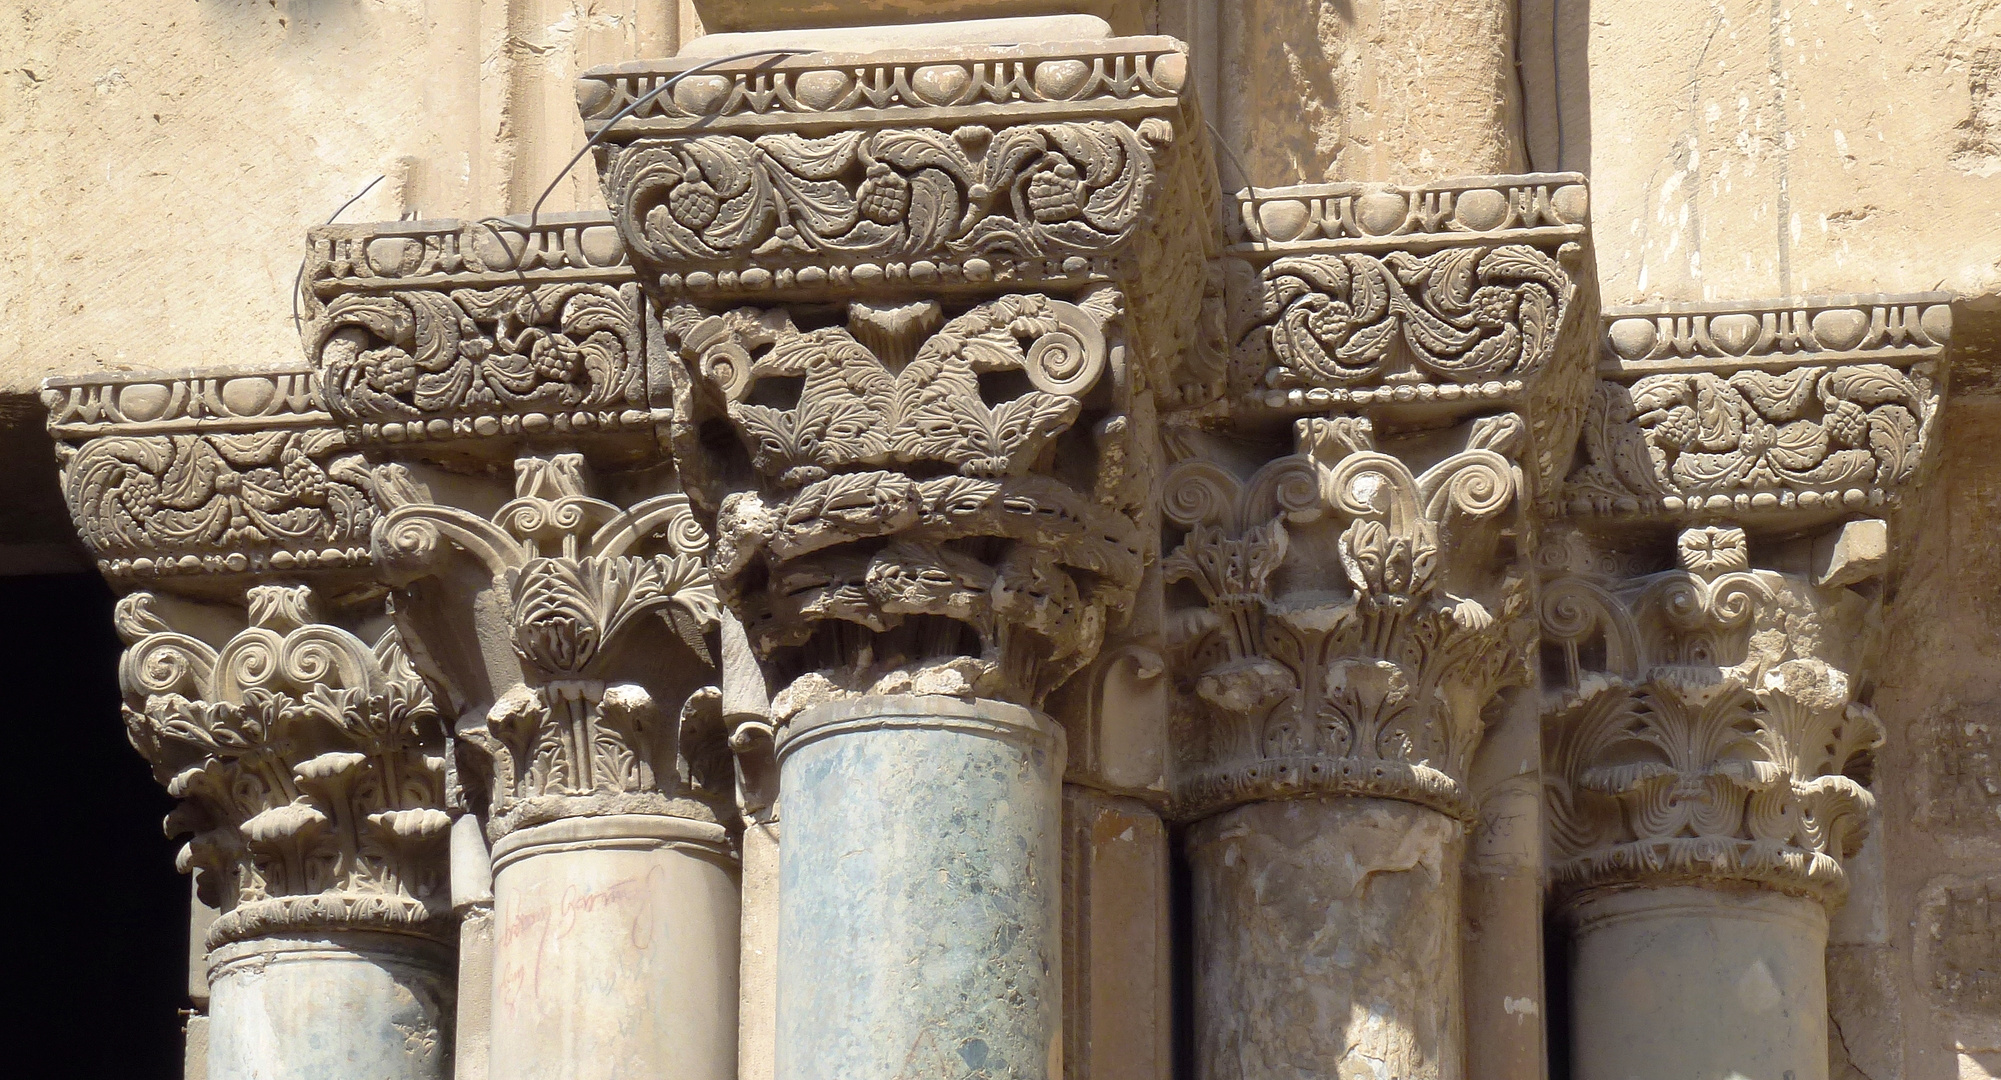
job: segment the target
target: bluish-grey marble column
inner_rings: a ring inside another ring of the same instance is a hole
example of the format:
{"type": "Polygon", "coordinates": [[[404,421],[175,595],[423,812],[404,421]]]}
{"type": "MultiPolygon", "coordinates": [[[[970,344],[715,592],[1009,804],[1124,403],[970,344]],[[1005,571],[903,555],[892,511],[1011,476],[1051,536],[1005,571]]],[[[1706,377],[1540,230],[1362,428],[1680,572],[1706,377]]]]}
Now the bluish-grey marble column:
{"type": "Polygon", "coordinates": [[[1060,728],[1038,712],[994,701],[909,695],[815,705],[792,720],[779,746],[786,831],[780,854],[777,1080],[888,1080],[893,1077],[990,1077],[996,1080],[1056,1080],[1061,1074],[1060,816],[1064,745],[1060,728]]]}

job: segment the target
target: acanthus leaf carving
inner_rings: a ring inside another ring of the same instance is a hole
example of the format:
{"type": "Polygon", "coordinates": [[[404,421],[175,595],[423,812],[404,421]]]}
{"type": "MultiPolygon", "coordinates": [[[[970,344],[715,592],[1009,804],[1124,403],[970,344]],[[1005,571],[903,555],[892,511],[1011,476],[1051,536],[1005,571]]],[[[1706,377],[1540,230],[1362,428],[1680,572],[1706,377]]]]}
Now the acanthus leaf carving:
{"type": "MultiPolygon", "coordinates": [[[[1677,545],[1682,568],[1606,581],[1602,570],[1578,569],[1546,580],[1542,602],[1544,646],[1569,685],[1544,715],[1554,887],[1563,895],[1639,882],[1748,883],[1834,902],[1847,888],[1841,860],[1855,854],[1875,803],[1864,783],[1884,730],[1872,710],[1859,701],[1850,674],[1829,661],[1851,647],[1866,601],[1846,588],[1817,589],[1796,576],[1750,568],[1746,533],[1737,527],[1706,526],[1684,530],[1677,545]]],[[[1552,547],[1547,562],[1576,564],[1581,539],[1571,535],[1552,547]]]]}
{"type": "Polygon", "coordinates": [[[1163,514],[1182,540],[1162,565],[1169,583],[1188,582],[1202,601],[1172,619],[1170,641],[1186,670],[1177,741],[1183,758],[1174,792],[1178,813],[1196,818],[1245,801],[1333,794],[1364,794],[1419,802],[1452,814],[1465,814],[1464,775],[1481,730],[1480,710],[1496,690],[1523,677],[1528,589],[1522,576],[1491,560],[1492,535],[1519,507],[1520,471],[1500,450],[1519,450],[1522,421],[1506,414],[1468,424],[1464,448],[1415,476],[1399,457],[1379,451],[1370,421],[1352,416],[1298,421],[1294,456],[1273,460],[1245,482],[1200,458],[1177,465],[1168,475],[1163,514]]]}
{"type": "Polygon", "coordinates": [[[851,304],[847,326],[800,331],[781,315],[743,309],[712,316],[687,308],[676,321],[687,366],[713,391],[759,485],[720,498],[715,566],[725,601],[738,609],[750,643],[775,672],[774,712],[787,715],[815,694],[856,692],[916,680],[945,689],[1035,702],[1092,659],[1105,630],[1106,614],[1137,587],[1145,556],[1132,515],[1132,417],[1116,405],[1127,394],[1116,297],[1101,291],[1076,304],[1037,294],[1004,295],[946,319],[936,301],[902,305],[851,304]],[[865,641],[847,641],[832,624],[851,626],[865,641]]]}
{"type": "Polygon", "coordinates": [[[521,457],[516,463],[516,497],[487,518],[431,502],[393,466],[384,467],[380,489],[401,493],[375,534],[378,559],[400,582],[414,582],[443,570],[451,548],[472,556],[505,604],[509,647],[520,677],[499,687],[484,716],[460,722],[460,736],[490,762],[487,830],[493,835],[564,817],[635,813],[716,819],[715,776],[693,772],[689,757],[702,758],[705,749],[688,744],[670,700],[693,702],[714,674],[710,639],[719,610],[707,560],[709,539],[680,493],[652,495],[624,509],[590,495],[591,482],[581,454],[521,457]],[[631,664],[637,628],[657,622],[692,664],[631,664]]]}
{"type": "Polygon", "coordinates": [[[194,834],[180,856],[181,869],[211,876],[202,888],[223,911],[209,935],[210,946],[278,930],[370,927],[431,932],[447,901],[443,842],[451,822],[444,808],[444,733],[427,688],[410,669],[392,630],[371,647],[348,630],[318,622],[306,586],[260,585],[248,590],[249,624],[219,648],[172,629],[151,592],[137,592],[120,601],[116,621],[129,646],[121,665],[128,735],[180,803],[169,821],[170,832],[194,834]]]}

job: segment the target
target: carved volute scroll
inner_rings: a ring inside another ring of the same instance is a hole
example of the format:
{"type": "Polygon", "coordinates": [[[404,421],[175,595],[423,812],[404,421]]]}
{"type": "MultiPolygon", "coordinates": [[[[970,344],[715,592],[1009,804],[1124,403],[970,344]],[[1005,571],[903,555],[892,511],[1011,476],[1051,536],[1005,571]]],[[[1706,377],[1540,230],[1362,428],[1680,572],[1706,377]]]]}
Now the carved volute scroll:
{"type": "Polygon", "coordinates": [[[1483,730],[1483,712],[1500,689],[1529,679],[1532,509],[1564,472],[1588,384],[1592,295],[1571,279],[1585,240],[1582,178],[1564,175],[1472,179],[1413,189],[1328,185],[1246,192],[1229,264],[1228,363],[1210,401],[1183,401],[1165,420],[1170,458],[1162,502],[1171,670],[1178,672],[1176,812],[1193,819],[1245,802],[1346,793],[1400,799],[1467,817],[1466,771],[1483,730]]]}
{"type": "Polygon", "coordinates": [[[1634,883],[1748,882],[1833,902],[1846,891],[1841,862],[1859,846],[1875,801],[1865,787],[1884,732],[1874,713],[1859,701],[1855,666],[1864,654],[1872,600],[1849,586],[1867,582],[1854,574],[1818,587],[1805,575],[1752,569],[1744,530],[1713,526],[1684,529],[1677,544],[1679,568],[1624,577],[1574,533],[1545,548],[1541,614],[1546,666],[1557,700],[1545,716],[1554,887],[1560,895],[1634,883]]]}
{"type": "Polygon", "coordinates": [[[435,474],[428,485],[401,464],[380,467],[379,481],[387,511],[374,536],[384,577],[407,590],[406,620],[425,644],[424,664],[457,698],[459,739],[485,761],[488,831],[494,836],[557,818],[611,814],[664,814],[714,822],[728,799],[730,782],[713,671],[716,606],[705,557],[710,542],[678,492],[645,496],[624,509],[594,496],[583,454],[526,455],[515,462],[515,496],[490,516],[434,501],[427,488],[448,483],[435,474]]]}
{"type": "Polygon", "coordinates": [[[445,738],[438,711],[377,604],[373,644],[348,629],[322,621],[310,586],[267,583],[247,590],[247,625],[216,644],[183,630],[217,625],[228,614],[141,590],[119,601],[116,627],[129,646],[120,667],[128,735],[180,804],[167,821],[170,834],[192,834],[177,860],[183,872],[196,872],[202,897],[222,912],[207,936],[210,948],[272,932],[359,929],[438,933],[450,906],[446,871],[445,738]]]}

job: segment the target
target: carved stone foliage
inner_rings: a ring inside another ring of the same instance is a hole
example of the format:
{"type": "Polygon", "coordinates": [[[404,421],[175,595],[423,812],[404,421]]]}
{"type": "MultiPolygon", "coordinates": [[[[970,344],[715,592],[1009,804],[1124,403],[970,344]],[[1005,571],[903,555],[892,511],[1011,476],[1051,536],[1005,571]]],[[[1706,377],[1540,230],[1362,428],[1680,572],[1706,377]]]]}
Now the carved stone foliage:
{"type": "Polygon", "coordinates": [[[1116,293],[1104,290],[1076,305],[1040,295],[1007,295],[947,320],[937,302],[851,306],[848,326],[803,330],[782,313],[744,309],[706,318],[690,309],[678,321],[683,356],[717,399],[756,485],[721,498],[715,564],[718,582],[781,693],[773,704],[779,718],[827,694],[923,688],[922,692],[971,693],[1032,704],[1095,656],[1109,615],[1131,599],[1145,555],[1134,516],[1144,498],[1142,414],[1131,413],[1116,293]]]}
{"type": "Polygon", "coordinates": [[[1181,815],[1200,817],[1242,802],[1325,794],[1361,794],[1409,800],[1463,814],[1465,770],[1481,732],[1481,709],[1498,688],[1525,676],[1527,581],[1496,556],[1500,535],[1520,512],[1521,475],[1512,457],[1522,448],[1526,427],[1515,414],[1499,414],[1467,424],[1462,448],[1419,473],[1378,446],[1369,420],[1349,417],[1301,420],[1296,431],[1297,454],[1270,462],[1244,481],[1209,460],[1184,460],[1167,474],[1162,516],[1183,537],[1163,564],[1168,583],[1187,583],[1200,606],[1184,606],[1171,619],[1172,669],[1183,683],[1175,741],[1182,760],[1174,792],[1181,815]]]}
{"type": "MultiPolygon", "coordinates": [[[[510,430],[553,430],[559,414],[568,426],[611,426],[621,421],[647,423],[638,287],[575,283],[434,292],[416,290],[336,296],[316,320],[307,347],[321,373],[328,406],[339,420],[363,424],[368,435],[391,439],[429,433],[424,419],[496,411],[525,414],[510,430]],[[589,417],[576,425],[571,414],[589,417]]],[[[453,425],[453,433],[496,434],[504,428],[498,418],[453,425]]]]}
{"type": "MultiPolygon", "coordinates": [[[[1428,384],[1476,384],[1475,394],[1493,394],[1487,382],[1516,390],[1552,357],[1573,291],[1569,276],[1556,260],[1527,245],[1457,247],[1426,255],[1397,251],[1382,256],[1360,253],[1279,258],[1264,269],[1255,326],[1241,345],[1243,369],[1259,372],[1276,406],[1292,401],[1283,391],[1307,387],[1301,399],[1316,406],[1345,398],[1333,392],[1367,386],[1428,384]]],[[[1436,385],[1425,385],[1430,397],[1440,393],[1436,385]]]]}
{"type": "Polygon", "coordinates": [[[1914,477],[1936,414],[1938,393],[1926,366],[1906,372],[1880,363],[1833,367],[1805,366],[1777,374],[1752,368],[1727,374],[1704,371],[1644,376],[1630,385],[1602,380],[1593,398],[1584,427],[1583,462],[1566,484],[1565,497],[1573,512],[1618,513],[1880,507],[1914,477]]]}
{"type": "Polygon", "coordinates": [[[1924,460],[1939,402],[1941,362],[1952,331],[1950,310],[1939,293],[1907,296],[1725,305],[1665,305],[1609,311],[1598,387],[1592,398],[1578,464],[1559,496],[1569,513],[1586,516],[1698,518],[1728,511],[1733,518],[1823,520],[1847,510],[1893,506],[1924,460]]]}
{"type": "MultiPolygon", "coordinates": [[[[1540,605],[1548,670],[1571,686],[1545,718],[1554,885],[1562,893],[1640,882],[1749,882],[1831,901],[1846,889],[1840,862],[1859,847],[1874,800],[1864,786],[1884,731],[1872,710],[1857,701],[1851,675],[1833,663],[1859,636],[1866,601],[1846,588],[1816,589],[1800,577],[1749,568],[1748,545],[1740,528],[1710,527],[1685,530],[1678,545],[1681,568],[1619,580],[1585,570],[1546,580],[1540,605]]],[[[1558,566],[1571,539],[1551,545],[1545,565],[1558,566]]]]}
{"type": "Polygon", "coordinates": [[[579,85],[587,129],[605,130],[600,174],[622,236],[650,289],[668,303],[844,301],[855,298],[988,297],[1006,293],[1072,294],[1100,282],[1121,286],[1135,309],[1131,343],[1151,366],[1165,370],[1192,335],[1206,276],[1204,260],[1215,248],[1215,180],[1193,99],[1181,96],[1187,75],[1186,48],[1170,39],[1148,37],[1048,46],[963,45],[871,54],[866,66],[821,55],[734,61],[686,78],[627,117],[612,119],[688,62],[628,65],[586,73],[579,85]]]}
{"type": "Polygon", "coordinates": [[[312,233],[305,293],[304,344],[330,413],[362,441],[397,442],[512,434],[553,435],[649,427],[654,423],[645,371],[642,299],[614,225],[602,215],[556,215],[534,228],[510,219],[464,224],[456,221],[325,227],[312,233]]]}
{"type": "Polygon", "coordinates": [[[1578,290],[1563,262],[1581,254],[1586,196],[1581,177],[1566,173],[1517,177],[1484,177],[1427,187],[1389,188],[1378,185],[1311,185],[1240,193],[1232,322],[1234,395],[1267,408],[1298,411],[1357,406],[1512,399],[1517,397],[1555,357],[1560,332],[1577,317],[1578,290]]]}
{"type": "MultiPolygon", "coordinates": [[[[709,539],[679,494],[654,495],[624,509],[591,496],[582,455],[561,454],[517,460],[516,497],[490,518],[428,501],[399,466],[384,466],[383,492],[392,507],[374,537],[378,557],[390,577],[407,584],[446,570],[454,549],[491,576],[493,594],[505,605],[508,650],[521,675],[498,686],[484,716],[461,721],[459,735],[491,763],[489,829],[496,837],[515,828],[561,817],[629,813],[659,813],[714,819],[694,776],[721,730],[708,635],[718,612],[705,560],[709,539]],[[665,633],[647,640],[642,625],[665,633]]],[[[469,618],[473,612],[452,607],[445,618],[469,618]]],[[[499,658],[487,657],[486,670],[502,666],[499,658]]]]}
{"type": "Polygon", "coordinates": [[[79,533],[98,556],[101,569],[112,576],[349,566],[367,562],[369,530],[375,518],[367,470],[358,454],[350,453],[341,431],[326,428],[280,429],[272,430],[98,437],[75,447],[60,445],[65,495],[79,533]]]}
{"type": "Polygon", "coordinates": [[[208,936],[209,947],[270,932],[359,928],[429,931],[447,910],[444,734],[429,693],[409,665],[392,630],[370,645],[346,629],[320,622],[306,586],[258,585],[248,591],[249,625],[218,648],[171,627],[155,594],[137,591],[119,602],[116,625],[129,646],[120,668],[129,737],[181,804],[167,820],[170,834],[193,833],[178,859],[183,872],[199,871],[203,897],[223,910],[208,936]]]}

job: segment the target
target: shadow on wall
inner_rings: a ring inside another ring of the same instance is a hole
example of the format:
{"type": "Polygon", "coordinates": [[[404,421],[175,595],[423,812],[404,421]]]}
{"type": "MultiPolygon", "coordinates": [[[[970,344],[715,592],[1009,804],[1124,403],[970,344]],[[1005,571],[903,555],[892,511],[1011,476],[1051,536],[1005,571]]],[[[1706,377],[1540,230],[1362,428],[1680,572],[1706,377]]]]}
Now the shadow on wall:
{"type": "Polygon", "coordinates": [[[1574,171],[1589,174],[1591,161],[1590,70],[1589,60],[1591,0],[1520,0],[1518,11],[1517,54],[1523,101],[1523,121],[1531,168],[1537,171],[1574,171]]]}
{"type": "Polygon", "coordinates": [[[160,822],[172,803],[125,739],[116,671],[121,646],[112,628],[112,594],[96,574],[0,577],[0,624],[6,627],[0,654],[0,685],[6,688],[0,726],[11,736],[6,771],[14,827],[5,915],[7,947],[0,960],[9,993],[0,1035],[15,1075],[118,1080],[167,1080],[181,1076],[188,893],[186,880],[172,868],[176,844],[163,836],[160,822]]]}

